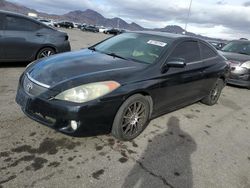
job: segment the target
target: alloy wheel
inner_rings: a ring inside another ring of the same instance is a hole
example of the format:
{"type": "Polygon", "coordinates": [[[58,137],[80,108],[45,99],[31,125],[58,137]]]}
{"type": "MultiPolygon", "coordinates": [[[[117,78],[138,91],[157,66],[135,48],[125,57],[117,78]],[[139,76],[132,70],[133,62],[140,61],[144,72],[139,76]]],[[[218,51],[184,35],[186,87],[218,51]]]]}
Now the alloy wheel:
{"type": "Polygon", "coordinates": [[[220,94],[219,87],[218,89],[218,85],[217,83],[211,92],[211,99],[212,101],[216,101],[218,98],[220,94]]]}
{"type": "Polygon", "coordinates": [[[40,52],[38,58],[40,59],[41,58],[50,57],[48,56],[54,55],[54,51],[49,49],[44,49],[46,50],[41,51],[41,54],[40,52]]]}
{"type": "Polygon", "coordinates": [[[144,103],[137,101],[128,106],[126,110],[125,108],[125,111],[122,122],[122,128],[123,134],[128,136],[132,136],[136,134],[142,130],[144,125],[147,120],[146,113],[146,108],[144,103]]]}

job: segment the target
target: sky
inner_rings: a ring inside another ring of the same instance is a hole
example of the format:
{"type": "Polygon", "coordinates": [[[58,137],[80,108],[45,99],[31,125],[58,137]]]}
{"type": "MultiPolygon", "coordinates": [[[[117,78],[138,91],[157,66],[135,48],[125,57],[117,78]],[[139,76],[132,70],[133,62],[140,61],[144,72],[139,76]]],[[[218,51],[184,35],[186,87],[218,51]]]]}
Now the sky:
{"type": "MultiPolygon", "coordinates": [[[[191,0],[9,0],[10,2],[14,2],[46,13],[63,14],[73,10],[82,10],[91,9],[96,11],[108,18],[119,17],[130,23],[131,22],[135,22],[144,27],[149,28],[161,28],[170,25],[178,25],[184,28],[187,20],[188,8],[191,0]]],[[[227,39],[250,38],[250,0],[193,0],[192,2],[191,11],[187,27],[187,31],[211,37],[227,39]]]]}

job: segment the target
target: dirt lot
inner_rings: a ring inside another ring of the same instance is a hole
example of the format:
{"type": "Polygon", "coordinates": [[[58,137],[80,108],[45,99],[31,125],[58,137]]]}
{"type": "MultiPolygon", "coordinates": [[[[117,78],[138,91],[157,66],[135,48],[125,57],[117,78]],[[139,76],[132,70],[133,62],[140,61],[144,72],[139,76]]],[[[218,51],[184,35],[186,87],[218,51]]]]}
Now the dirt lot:
{"type": "MultiPolygon", "coordinates": [[[[122,187],[126,188],[131,187],[155,187],[188,188],[192,187],[199,188],[250,188],[250,103],[249,90],[235,87],[226,87],[217,105],[211,107],[198,103],[171,113],[153,120],[143,134],[132,142],[119,142],[108,135],[104,136],[81,138],[72,138],[56,132],[27,118],[21,111],[14,100],[19,76],[26,68],[13,63],[10,67],[4,64],[0,71],[0,188],[5,187],[73,187],[106,187],[113,188],[122,187]]],[[[85,33],[75,30],[68,30],[73,50],[82,49],[109,36],[102,34],[85,33]]]]}

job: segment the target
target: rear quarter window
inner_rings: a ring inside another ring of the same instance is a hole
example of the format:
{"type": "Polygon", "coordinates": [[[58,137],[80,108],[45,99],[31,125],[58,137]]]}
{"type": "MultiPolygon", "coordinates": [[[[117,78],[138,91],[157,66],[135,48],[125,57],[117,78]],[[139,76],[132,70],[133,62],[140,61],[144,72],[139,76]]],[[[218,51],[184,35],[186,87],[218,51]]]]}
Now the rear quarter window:
{"type": "Polygon", "coordinates": [[[34,31],[39,29],[40,27],[40,25],[39,24],[32,21],[31,20],[20,17],[14,16],[6,16],[5,29],[5,30],[20,31],[34,31]]]}
{"type": "Polygon", "coordinates": [[[215,57],[218,55],[217,52],[215,52],[212,48],[207,45],[203,43],[200,43],[201,53],[202,59],[207,59],[215,57]]]}

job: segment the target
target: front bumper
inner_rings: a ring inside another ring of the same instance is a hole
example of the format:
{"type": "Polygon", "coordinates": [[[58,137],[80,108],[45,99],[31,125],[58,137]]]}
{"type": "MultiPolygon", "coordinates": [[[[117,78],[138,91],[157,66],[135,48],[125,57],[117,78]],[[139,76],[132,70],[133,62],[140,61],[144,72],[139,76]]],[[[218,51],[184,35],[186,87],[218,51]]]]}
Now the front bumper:
{"type": "Polygon", "coordinates": [[[231,67],[231,72],[227,83],[229,84],[241,86],[245,87],[250,88],[250,70],[236,66],[237,67],[231,67]]]}
{"type": "Polygon", "coordinates": [[[235,79],[229,78],[227,83],[229,84],[245,87],[250,88],[250,80],[247,81],[239,79],[235,79]]]}
{"type": "Polygon", "coordinates": [[[16,101],[21,107],[23,112],[30,118],[40,123],[50,127],[64,133],[69,134],[75,136],[91,136],[101,134],[105,134],[110,133],[115,115],[119,108],[122,103],[122,100],[104,101],[93,101],[85,104],[79,105],[65,101],[53,100],[44,99],[38,96],[33,96],[27,93],[23,88],[21,84],[19,85],[16,97],[16,101]],[[73,120],[76,121],[78,125],[78,129],[74,131],[70,126],[70,122],[73,120]]]}

